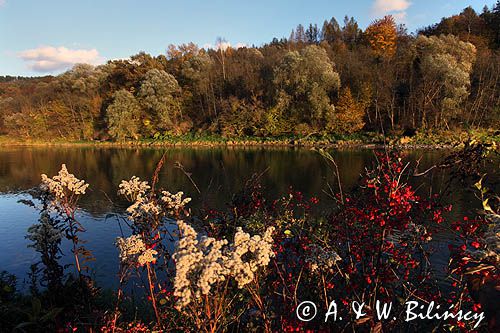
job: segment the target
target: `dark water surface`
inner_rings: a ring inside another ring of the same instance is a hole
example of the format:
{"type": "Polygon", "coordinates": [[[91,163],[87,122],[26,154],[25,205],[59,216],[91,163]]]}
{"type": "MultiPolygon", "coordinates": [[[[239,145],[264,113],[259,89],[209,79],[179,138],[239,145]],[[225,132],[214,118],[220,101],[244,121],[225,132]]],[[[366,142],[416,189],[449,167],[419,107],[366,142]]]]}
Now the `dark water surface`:
{"type": "MultiPolygon", "coordinates": [[[[53,177],[58,171],[62,163],[66,163],[69,171],[90,184],[90,191],[81,199],[79,219],[88,231],[81,237],[89,242],[84,245],[92,251],[97,260],[93,267],[98,284],[109,287],[116,283],[115,273],[118,266],[117,250],[113,244],[116,237],[121,235],[117,218],[105,218],[110,213],[123,214],[125,203],[116,196],[117,187],[121,180],[136,176],[149,180],[162,153],[167,152],[167,160],[160,174],[160,187],[172,192],[182,190],[194,199],[191,205],[196,215],[196,209],[203,202],[213,207],[222,208],[235,192],[243,187],[246,181],[255,173],[262,173],[262,183],[269,198],[275,198],[286,193],[290,187],[320,198],[320,210],[328,210],[330,202],[324,191],[328,191],[328,184],[336,184],[331,170],[319,153],[306,149],[234,148],[173,148],[169,149],[125,148],[94,148],[0,147],[0,270],[6,270],[18,276],[21,282],[26,278],[30,265],[39,261],[37,253],[26,245],[30,244],[25,238],[27,227],[37,222],[38,214],[36,210],[23,204],[18,200],[31,198],[25,191],[39,185],[41,172],[53,177]],[[188,177],[173,164],[179,161],[190,174],[202,193],[198,194],[188,177]]],[[[357,150],[332,151],[339,168],[344,189],[352,188],[358,181],[365,168],[372,166],[375,158],[373,150],[357,150]]],[[[447,200],[454,205],[452,216],[472,215],[479,203],[468,189],[454,183],[447,200]]],[[[448,153],[441,151],[413,151],[404,154],[409,161],[420,159],[421,170],[437,162],[448,153]]],[[[419,180],[420,192],[439,191],[450,177],[445,174],[435,174],[419,180]]],[[[447,250],[444,246],[438,251],[444,262],[447,250]]],[[[70,253],[67,241],[62,248],[65,254],[70,253]]],[[[65,256],[62,261],[68,264],[72,262],[71,256],[65,256]]]]}

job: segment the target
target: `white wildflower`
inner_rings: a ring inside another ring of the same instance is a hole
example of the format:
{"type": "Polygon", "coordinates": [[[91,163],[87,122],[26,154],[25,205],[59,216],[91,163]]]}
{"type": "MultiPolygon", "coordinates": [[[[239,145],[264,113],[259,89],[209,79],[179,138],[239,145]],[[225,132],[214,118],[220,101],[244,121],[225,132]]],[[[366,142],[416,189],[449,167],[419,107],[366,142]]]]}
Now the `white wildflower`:
{"type": "Polygon", "coordinates": [[[204,295],[208,295],[213,286],[232,277],[237,281],[239,286],[243,287],[254,279],[258,268],[267,266],[274,253],[272,249],[273,240],[272,235],[274,228],[268,228],[262,237],[258,235],[251,237],[239,228],[235,236],[234,243],[228,245],[227,240],[219,240],[205,236],[198,240],[198,235],[192,227],[183,221],[178,221],[178,225],[181,236],[178,242],[173,258],[176,264],[176,275],[174,281],[174,296],[178,297],[178,307],[183,308],[191,302],[193,298],[198,298],[204,295]]]}
{"type": "Polygon", "coordinates": [[[253,280],[255,276],[255,272],[261,267],[265,267],[269,264],[270,260],[274,255],[272,248],[273,243],[272,234],[274,230],[274,227],[269,227],[262,237],[258,235],[251,236],[240,228],[238,228],[234,238],[234,242],[231,247],[228,255],[228,259],[226,265],[230,271],[230,273],[238,283],[239,288],[242,288],[253,280]]]}
{"type": "Polygon", "coordinates": [[[146,245],[142,239],[139,235],[132,235],[132,236],[125,238],[118,237],[116,240],[116,244],[119,249],[120,253],[119,255],[120,259],[123,263],[135,264],[137,263],[142,266],[148,263],[155,262],[156,258],[154,257],[159,253],[155,250],[151,249],[147,249],[146,245]]]}
{"type": "Polygon", "coordinates": [[[181,236],[178,242],[176,250],[173,256],[176,264],[176,275],[174,281],[174,296],[179,297],[178,306],[181,308],[190,303],[193,296],[198,297],[208,294],[212,285],[225,279],[224,257],[221,249],[228,242],[224,241],[217,241],[213,238],[205,237],[199,243],[197,233],[191,226],[183,221],[178,221],[178,225],[181,236]]]}
{"type": "Polygon", "coordinates": [[[73,195],[79,195],[84,194],[89,185],[83,180],[78,179],[74,175],[69,173],[67,169],[65,164],[62,164],[61,169],[57,175],[50,178],[44,174],[41,175],[42,181],[41,188],[48,191],[54,195],[57,200],[61,200],[66,197],[70,197],[73,195]]]}
{"type": "Polygon", "coordinates": [[[116,240],[116,244],[120,252],[119,257],[122,262],[135,262],[135,257],[147,249],[143,241],[139,235],[132,235],[131,237],[125,238],[118,237],[116,240]]]}
{"type": "Polygon", "coordinates": [[[195,296],[198,298],[209,293],[212,285],[221,281],[224,281],[228,272],[225,266],[226,257],[224,256],[222,251],[224,246],[228,244],[226,240],[216,240],[210,237],[201,237],[200,246],[204,255],[201,261],[199,262],[200,268],[195,296]]]}
{"type": "Polygon", "coordinates": [[[181,197],[185,194],[181,191],[174,194],[173,194],[167,191],[162,191],[162,194],[161,199],[165,204],[168,210],[172,212],[178,211],[184,208],[191,200],[191,198],[183,198],[181,197]]]}
{"type": "Polygon", "coordinates": [[[127,212],[130,219],[137,222],[146,221],[150,219],[154,219],[162,213],[161,208],[155,202],[151,200],[147,197],[140,195],[138,195],[135,201],[132,205],[127,208],[127,212]]]}
{"type": "Polygon", "coordinates": [[[155,255],[159,254],[158,253],[156,250],[152,249],[147,249],[141,253],[137,258],[137,262],[142,266],[146,264],[147,263],[154,263],[156,260],[155,255]]]}
{"type": "Polygon", "coordinates": [[[150,188],[150,187],[147,181],[141,181],[137,176],[132,176],[129,181],[124,180],[120,183],[118,193],[124,196],[131,201],[135,200],[139,196],[143,196],[150,188]]]}

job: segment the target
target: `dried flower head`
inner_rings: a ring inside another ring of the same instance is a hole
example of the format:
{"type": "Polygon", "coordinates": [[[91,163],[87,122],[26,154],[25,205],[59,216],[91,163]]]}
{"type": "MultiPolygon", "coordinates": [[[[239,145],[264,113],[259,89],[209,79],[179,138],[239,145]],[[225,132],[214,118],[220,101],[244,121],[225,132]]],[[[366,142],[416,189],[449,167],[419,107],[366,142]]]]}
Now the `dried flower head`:
{"type": "Polygon", "coordinates": [[[135,264],[137,263],[142,266],[149,262],[153,262],[157,259],[154,257],[158,252],[152,249],[147,249],[145,244],[142,239],[139,235],[132,235],[132,236],[125,238],[118,237],[116,240],[116,244],[120,252],[119,256],[122,263],[135,264]]]}
{"type": "Polygon", "coordinates": [[[174,281],[174,296],[178,297],[178,308],[184,307],[190,303],[193,296],[198,297],[208,294],[212,285],[217,282],[225,279],[224,258],[221,249],[227,242],[225,241],[216,241],[212,238],[205,237],[199,243],[197,232],[188,224],[181,220],[177,222],[181,236],[179,239],[175,253],[173,255],[176,265],[176,275],[174,281]]]}
{"type": "Polygon", "coordinates": [[[156,219],[162,212],[162,208],[158,206],[154,200],[152,200],[148,197],[142,195],[138,195],[135,201],[132,205],[127,208],[127,213],[129,214],[129,218],[133,221],[138,223],[142,223],[148,221],[156,219]]]}
{"type": "Polygon", "coordinates": [[[120,183],[118,193],[126,197],[129,201],[133,201],[139,196],[143,196],[150,188],[150,187],[147,181],[141,181],[137,176],[132,176],[129,181],[124,180],[120,183]]]}
{"type": "Polygon", "coordinates": [[[155,263],[156,261],[155,255],[159,254],[158,253],[156,250],[149,248],[151,249],[147,249],[140,254],[137,258],[137,262],[142,266],[148,263],[155,263]]]}
{"type": "Polygon", "coordinates": [[[61,169],[58,173],[59,174],[50,178],[44,174],[41,175],[42,180],[41,189],[50,192],[55,198],[55,199],[60,201],[66,198],[70,198],[84,194],[89,185],[83,180],[78,179],[74,175],[69,173],[67,169],[65,164],[62,164],[61,169]]]}
{"type": "Polygon", "coordinates": [[[170,213],[173,213],[178,211],[184,208],[191,200],[191,198],[183,198],[181,197],[185,194],[181,191],[174,194],[173,194],[167,191],[162,191],[161,201],[165,203],[165,204],[170,213]]]}
{"type": "Polygon", "coordinates": [[[269,227],[265,232],[263,236],[257,235],[251,236],[247,233],[243,232],[242,228],[238,228],[234,238],[234,242],[231,246],[228,252],[228,258],[226,265],[232,275],[238,283],[239,288],[242,288],[254,279],[256,271],[261,267],[266,267],[274,255],[272,248],[273,244],[272,234],[274,231],[274,227],[269,227]]]}
{"type": "Polygon", "coordinates": [[[214,285],[231,277],[235,278],[241,288],[253,280],[258,269],[267,266],[274,253],[272,249],[273,240],[272,235],[274,228],[268,228],[263,236],[256,235],[252,237],[248,234],[239,229],[235,235],[234,243],[228,245],[227,239],[217,240],[213,238],[204,236],[198,240],[198,234],[191,226],[183,221],[178,221],[180,236],[173,258],[176,264],[176,275],[174,281],[174,296],[178,297],[178,308],[182,308],[189,304],[192,300],[208,294],[214,285]]]}

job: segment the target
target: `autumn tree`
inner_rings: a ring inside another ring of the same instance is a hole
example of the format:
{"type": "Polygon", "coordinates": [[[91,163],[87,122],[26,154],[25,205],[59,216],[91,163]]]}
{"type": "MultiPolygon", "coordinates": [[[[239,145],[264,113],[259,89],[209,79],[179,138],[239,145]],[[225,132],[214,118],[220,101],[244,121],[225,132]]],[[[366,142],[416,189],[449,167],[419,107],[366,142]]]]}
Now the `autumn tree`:
{"type": "Polygon", "coordinates": [[[149,137],[159,133],[207,132],[232,136],[246,135],[275,136],[292,133],[305,135],[324,132],[344,122],[349,129],[360,127],[337,119],[343,117],[339,110],[364,110],[365,130],[376,131],[462,126],[473,127],[483,126],[498,127],[500,98],[500,28],[500,1],[492,7],[485,7],[480,14],[470,7],[420,31],[418,35],[409,34],[389,16],[373,22],[363,34],[355,19],[347,16],[341,25],[333,18],[323,23],[321,32],[316,24],[297,25],[288,40],[275,38],[260,47],[231,47],[222,39],[217,40],[217,47],[204,49],[193,43],[169,46],[165,54],[154,56],[141,51],[128,59],[112,60],[100,66],[77,65],[61,75],[31,78],[0,76],[0,134],[38,138],[62,138],[70,140],[106,139],[108,133],[118,139],[149,137]],[[352,100],[346,90],[339,96],[340,82],[349,88],[352,100]]]}
{"type": "Polygon", "coordinates": [[[69,110],[72,121],[72,128],[75,136],[79,139],[93,139],[95,129],[98,125],[102,101],[102,97],[99,90],[102,82],[106,79],[106,74],[102,66],[95,67],[87,64],[77,64],[71,69],[60,75],[54,83],[53,89],[57,94],[60,100],[69,110]]]}
{"type": "Polygon", "coordinates": [[[170,44],[167,49],[167,55],[166,57],[169,63],[169,72],[176,76],[180,75],[180,72],[184,63],[189,60],[193,57],[197,56],[200,52],[199,46],[194,43],[190,42],[191,43],[185,43],[177,46],[173,44],[170,44]]]}
{"type": "Polygon", "coordinates": [[[230,137],[236,137],[257,135],[262,134],[262,124],[264,120],[265,112],[261,102],[255,97],[248,102],[233,96],[223,102],[221,106],[223,111],[220,118],[221,128],[221,134],[230,137]]]}
{"type": "Polygon", "coordinates": [[[116,92],[113,96],[113,103],[109,105],[106,111],[106,118],[110,135],[114,138],[120,141],[127,139],[138,139],[139,137],[140,118],[141,110],[140,106],[133,94],[126,90],[123,89],[116,92]]]}
{"type": "Polygon", "coordinates": [[[397,31],[397,27],[394,19],[390,14],[381,19],[375,21],[368,26],[364,33],[366,38],[373,50],[377,56],[390,58],[394,55],[396,51],[397,31]]]}
{"type": "Polygon", "coordinates": [[[344,87],[341,91],[339,99],[335,108],[335,111],[332,118],[328,119],[327,129],[332,132],[342,134],[351,134],[360,131],[365,125],[364,119],[365,113],[365,104],[357,101],[353,98],[351,91],[349,87],[344,87]]]}
{"type": "Polygon", "coordinates": [[[456,36],[462,41],[469,42],[475,45],[477,49],[485,49],[494,45],[494,38],[495,34],[499,29],[499,25],[491,25],[494,14],[488,10],[479,15],[476,12],[473,8],[469,6],[463,10],[460,14],[445,18],[442,19],[440,23],[425,28],[420,31],[420,33],[429,37],[433,35],[435,36],[452,34],[456,36]]]}
{"type": "Polygon", "coordinates": [[[360,40],[361,34],[362,33],[357,22],[353,17],[349,18],[350,17],[346,16],[344,18],[344,25],[342,28],[342,38],[345,44],[350,45],[348,46],[353,46],[360,40]]]}
{"type": "Polygon", "coordinates": [[[339,24],[333,16],[330,21],[324,21],[324,23],[321,32],[321,39],[329,43],[332,43],[341,41],[342,37],[342,31],[339,24]]]}

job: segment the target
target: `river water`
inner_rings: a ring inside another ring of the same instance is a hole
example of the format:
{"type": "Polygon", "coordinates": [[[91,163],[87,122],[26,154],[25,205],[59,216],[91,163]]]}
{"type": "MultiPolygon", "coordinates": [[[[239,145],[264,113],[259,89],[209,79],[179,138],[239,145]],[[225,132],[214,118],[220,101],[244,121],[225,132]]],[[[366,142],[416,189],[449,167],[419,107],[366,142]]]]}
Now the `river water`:
{"type": "MultiPolygon", "coordinates": [[[[130,148],[60,147],[0,147],[0,271],[5,270],[19,277],[20,288],[25,288],[30,265],[40,260],[38,254],[30,247],[25,237],[27,228],[38,221],[38,211],[18,201],[31,198],[27,190],[39,185],[41,173],[51,176],[57,173],[62,163],[66,164],[69,171],[90,184],[89,192],[80,201],[79,219],[87,230],[81,237],[88,242],[84,246],[92,251],[97,260],[92,265],[93,274],[100,285],[107,287],[115,285],[118,265],[117,250],[113,244],[116,237],[123,233],[118,219],[109,214],[123,214],[127,204],[115,195],[120,181],[135,175],[149,180],[158,161],[165,152],[166,162],[160,174],[159,186],[171,192],[183,191],[193,198],[191,206],[194,212],[203,204],[221,209],[253,174],[261,174],[261,181],[268,198],[275,198],[286,193],[290,187],[301,191],[307,196],[315,196],[321,199],[316,214],[328,211],[332,204],[325,192],[330,186],[335,187],[336,181],[328,164],[317,152],[308,149],[286,148],[172,148],[166,149],[130,148]],[[184,172],[174,166],[177,161],[183,166],[184,172]],[[202,193],[196,191],[193,181],[202,193]],[[192,181],[187,177],[185,172],[191,175],[192,181]]],[[[348,190],[356,185],[365,168],[372,166],[375,160],[374,150],[366,149],[352,149],[331,151],[338,165],[344,190],[348,190]]],[[[470,190],[454,182],[445,200],[453,204],[452,218],[465,215],[473,215],[480,204],[470,190]]],[[[405,159],[415,162],[419,159],[422,170],[441,160],[448,152],[443,150],[417,150],[403,153],[405,159]]],[[[419,187],[420,193],[436,192],[443,188],[449,178],[446,173],[435,173],[414,181],[419,187]]],[[[63,263],[72,263],[67,240],[63,245],[63,263]]],[[[447,257],[447,249],[444,245],[436,251],[443,262],[447,257]]],[[[444,241],[452,235],[440,235],[444,241]]]]}

